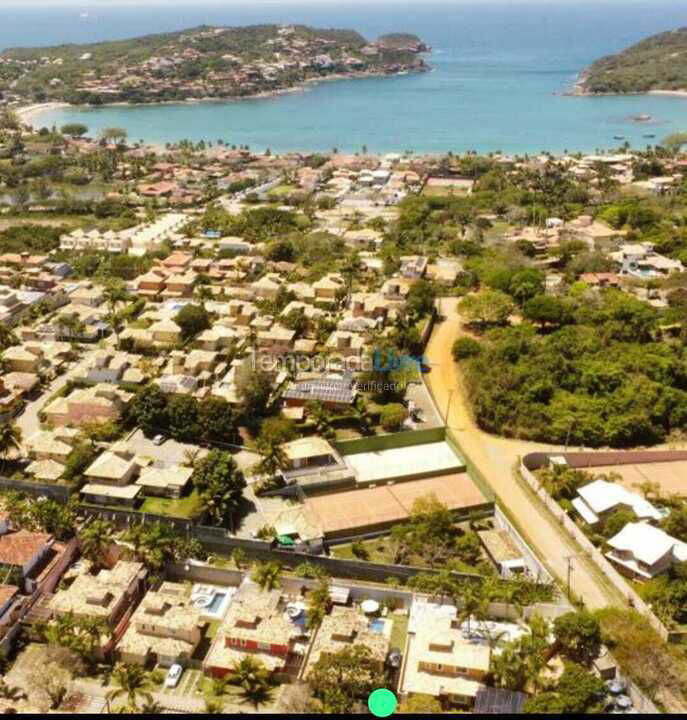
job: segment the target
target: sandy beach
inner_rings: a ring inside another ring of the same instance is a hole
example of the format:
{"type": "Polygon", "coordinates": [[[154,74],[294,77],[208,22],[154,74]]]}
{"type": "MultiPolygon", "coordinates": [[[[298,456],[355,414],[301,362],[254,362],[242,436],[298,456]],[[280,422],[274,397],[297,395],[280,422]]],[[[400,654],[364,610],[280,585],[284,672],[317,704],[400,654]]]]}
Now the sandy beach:
{"type": "Polygon", "coordinates": [[[32,126],[34,125],[34,121],[37,116],[48,111],[71,106],[67,103],[61,102],[50,102],[48,103],[34,104],[21,107],[16,109],[16,114],[22,122],[32,126]]]}
{"type": "Polygon", "coordinates": [[[647,93],[653,95],[663,95],[681,97],[687,97],[687,90],[652,90],[647,93]]]}

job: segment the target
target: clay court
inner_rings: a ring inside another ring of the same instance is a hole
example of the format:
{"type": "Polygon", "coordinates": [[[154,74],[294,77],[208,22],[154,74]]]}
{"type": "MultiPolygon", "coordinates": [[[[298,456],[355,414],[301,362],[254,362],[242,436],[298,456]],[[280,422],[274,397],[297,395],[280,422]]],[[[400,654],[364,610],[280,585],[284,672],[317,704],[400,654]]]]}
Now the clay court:
{"type": "Polygon", "coordinates": [[[660,488],[661,495],[670,495],[687,496],[687,461],[670,461],[620,465],[588,466],[583,468],[594,475],[603,474],[608,475],[612,473],[620,477],[621,484],[627,489],[637,493],[641,484],[649,482],[657,484],[660,488]]]}
{"type": "Polygon", "coordinates": [[[306,502],[308,508],[319,520],[325,537],[339,537],[382,530],[408,517],[417,498],[433,494],[453,511],[483,506],[488,502],[467,473],[454,473],[446,475],[371,488],[367,488],[309,498],[306,502]]]}

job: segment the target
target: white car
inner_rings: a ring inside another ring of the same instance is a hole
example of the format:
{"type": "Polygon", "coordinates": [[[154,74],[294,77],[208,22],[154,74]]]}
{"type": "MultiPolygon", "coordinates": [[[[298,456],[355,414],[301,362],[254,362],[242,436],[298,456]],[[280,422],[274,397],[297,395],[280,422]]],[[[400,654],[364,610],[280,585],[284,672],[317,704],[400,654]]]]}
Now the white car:
{"type": "Polygon", "coordinates": [[[152,441],[154,445],[158,446],[162,445],[165,441],[166,439],[164,435],[160,434],[159,434],[154,437],[152,441]]]}
{"type": "Polygon", "coordinates": [[[164,682],[164,686],[167,688],[172,688],[176,687],[183,673],[183,669],[181,665],[175,663],[170,667],[164,682]]]}

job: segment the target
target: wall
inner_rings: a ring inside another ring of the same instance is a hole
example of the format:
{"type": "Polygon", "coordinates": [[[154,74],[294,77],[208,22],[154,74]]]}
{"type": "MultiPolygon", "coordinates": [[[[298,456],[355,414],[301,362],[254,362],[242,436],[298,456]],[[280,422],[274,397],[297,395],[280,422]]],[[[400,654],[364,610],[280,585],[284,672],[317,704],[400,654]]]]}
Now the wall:
{"type": "Polygon", "coordinates": [[[429,443],[440,442],[446,438],[446,432],[444,427],[415,431],[408,431],[341,441],[334,445],[342,456],[354,454],[406,447],[429,443]]]}
{"type": "Polygon", "coordinates": [[[533,577],[538,581],[549,583],[553,583],[553,579],[546,569],[543,564],[536,556],[500,508],[496,505],[493,518],[495,527],[504,530],[514,542],[523,555],[523,557],[533,577]]]}
{"type": "Polygon", "coordinates": [[[12,490],[38,496],[46,496],[64,503],[68,502],[70,494],[69,488],[63,485],[15,480],[4,477],[0,477],[0,489],[12,490]]]}

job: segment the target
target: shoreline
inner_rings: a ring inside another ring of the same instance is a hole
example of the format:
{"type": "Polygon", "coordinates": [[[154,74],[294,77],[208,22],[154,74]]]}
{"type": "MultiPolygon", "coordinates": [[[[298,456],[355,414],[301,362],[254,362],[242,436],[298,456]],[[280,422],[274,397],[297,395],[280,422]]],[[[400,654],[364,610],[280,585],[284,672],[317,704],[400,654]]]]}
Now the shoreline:
{"type": "Polygon", "coordinates": [[[161,100],[148,102],[136,103],[121,101],[97,105],[81,104],[73,104],[62,101],[57,101],[20,106],[14,109],[18,117],[23,123],[35,128],[35,118],[45,113],[60,109],[73,109],[85,111],[118,107],[142,108],[149,107],[162,107],[168,105],[189,105],[205,103],[230,103],[255,100],[262,100],[274,98],[284,95],[302,93],[322,83],[329,82],[375,78],[396,77],[432,71],[428,65],[425,69],[409,69],[394,73],[371,73],[367,72],[335,73],[323,77],[309,78],[291,87],[263,91],[251,95],[241,96],[188,98],[179,100],[161,100]]]}

